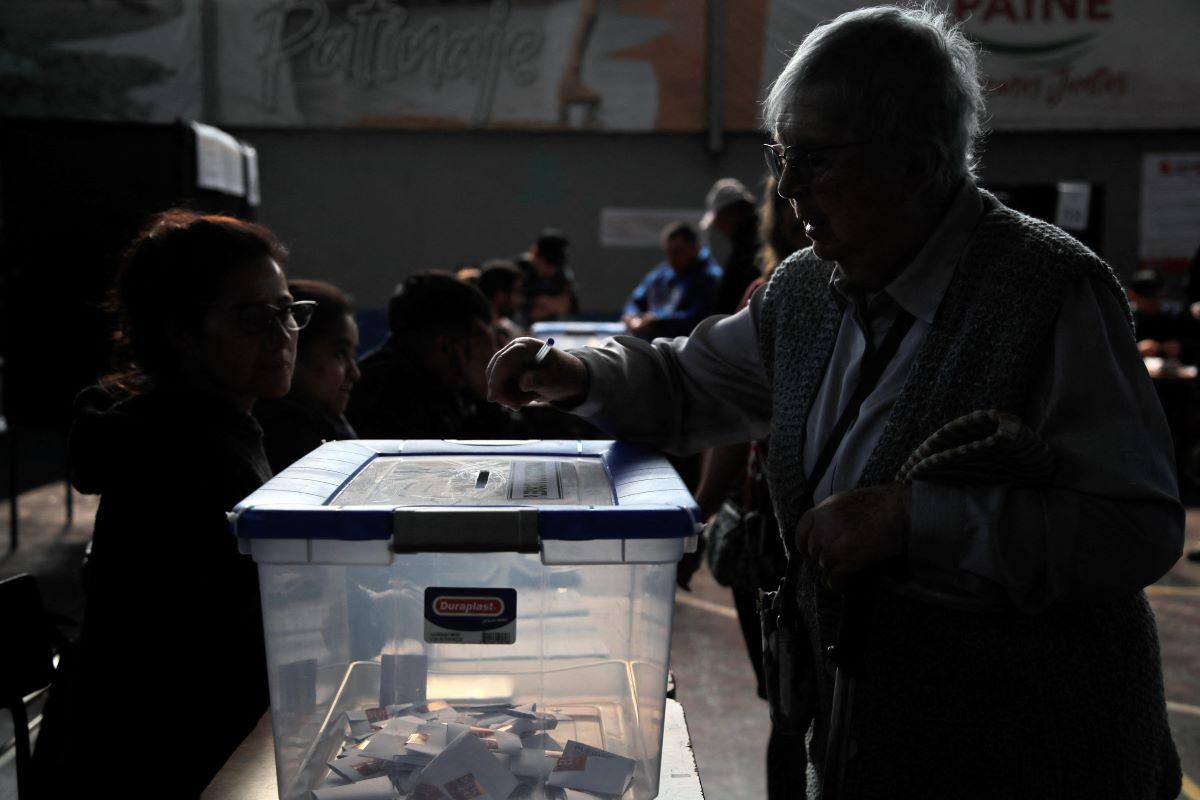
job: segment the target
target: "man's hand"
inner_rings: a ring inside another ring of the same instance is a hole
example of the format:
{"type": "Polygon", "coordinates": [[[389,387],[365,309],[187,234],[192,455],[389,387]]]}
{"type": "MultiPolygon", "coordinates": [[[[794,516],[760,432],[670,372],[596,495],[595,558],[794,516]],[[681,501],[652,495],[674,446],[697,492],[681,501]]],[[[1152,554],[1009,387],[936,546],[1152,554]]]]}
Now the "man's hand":
{"type": "Polygon", "coordinates": [[[544,342],[533,338],[521,337],[512,341],[494,355],[487,366],[487,399],[515,410],[535,401],[549,402],[577,400],[581,402],[586,397],[588,377],[587,369],[581,360],[561,350],[552,348],[539,366],[534,366],[534,357],[544,342]]]}
{"type": "Polygon", "coordinates": [[[805,555],[817,565],[828,587],[841,592],[860,574],[874,565],[905,554],[910,526],[910,487],[895,483],[834,494],[806,513],[797,525],[796,540],[797,552],[805,555]]]}
{"type": "Polygon", "coordinates": [[[1144,339],[1137,342],[1137,346],[1140,354],[1143,358],[1159,356],[1161,345],[1159,341],[1151,339],[1144,339]]]}
{"type": "Polygon", "coordinates": [[[652,325],[656,320],[653,314],[647,313],[639,315],[628,315],[622,319],[631,333],[636,334],[644,331],[652,325]]]}

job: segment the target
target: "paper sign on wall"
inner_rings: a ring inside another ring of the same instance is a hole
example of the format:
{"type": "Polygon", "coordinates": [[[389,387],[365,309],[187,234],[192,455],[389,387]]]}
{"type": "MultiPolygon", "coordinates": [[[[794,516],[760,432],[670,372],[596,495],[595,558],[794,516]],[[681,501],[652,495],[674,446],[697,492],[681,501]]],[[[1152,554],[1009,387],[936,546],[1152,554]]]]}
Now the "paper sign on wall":
{"type": "Polygon", "coordinates": [[[1166,272],[1182,272],[1200,245],[1200,152],[1149,153],[1142,157],[1141,210],[1139,259],[1142,268],[1156,268],[1166,272]]]}
{"type": "Polygon", "coordinates": [[[659,248],[662,230],[672,223],[684,221],[697,225],[705,212],[701,209],[605,208],[601,210],[599,239],[602,246],[622,248],[659,248]]]}

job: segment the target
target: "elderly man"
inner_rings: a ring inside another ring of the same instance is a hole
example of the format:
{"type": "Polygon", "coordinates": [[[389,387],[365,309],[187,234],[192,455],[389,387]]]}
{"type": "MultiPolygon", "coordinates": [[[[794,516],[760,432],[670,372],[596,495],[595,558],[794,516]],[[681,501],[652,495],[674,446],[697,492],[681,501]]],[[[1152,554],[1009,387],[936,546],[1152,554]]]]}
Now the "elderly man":
{"type": "MultiPolygon", "coordinates": [[[[1179,761],[1168,730],[1155,621],[1142,589],[1165,573],[1181,554],[1182,524],[1166,425],[1136,348],[1121,287],[1106,264],[1062,231],[1006,208],[975,185],[973,144],[983,110],[975,51],[944,16],[882,6],[845,14],[809,34],[776,81],[765,106],[769,163],[813,245],[788,259],[742,313],[705,320],[690,337],[650,343],[619,337],[596,349],[557,353],[533,368],[536,341],[519,338],[489,364],[489,396],[512,407],[538,398],[571,408],[611,433],[681,451],[769,435],[772,493],[792,563],[777,614],[764,613],[764,627],[777,644],[773,716],[780,734],[804,734],[808,795],[862,798],[1175,797],[1180,787],[1179,761]],[[903,482],[896,479],[914,450],[948,423],[975,411],[1000,411],[1053,454],[1056,470],[1019,479],[991,467],[987,442],[972,464],[903,482]],[[835,668],[851,673],[853,692],[835,691],[835,668]]],[[[790,789],[772,781],[773,798],[804,793],[794,779],[790,789]]]]}

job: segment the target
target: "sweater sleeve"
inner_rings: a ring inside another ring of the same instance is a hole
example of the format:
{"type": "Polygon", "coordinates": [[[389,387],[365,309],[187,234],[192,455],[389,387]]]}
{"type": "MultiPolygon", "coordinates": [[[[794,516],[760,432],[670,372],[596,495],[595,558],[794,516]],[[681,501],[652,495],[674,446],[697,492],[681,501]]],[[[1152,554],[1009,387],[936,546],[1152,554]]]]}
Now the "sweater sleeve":
{"type": "Polygon", "coordinates": [[[1058,468],[1052,484],[1043,488],[914,482],[909,557],[915,576],[983,597],[1006,598],[1024,611],[1035,612],[1060,599],[1098,598],[1136,591],[1158,580],[1175,562],[1182,552],[1184,513],[1178,498],[1171,436],[1156,392],[1138,353],[1123,312],[1110,292],[1097,282],[1082,282],[1070,292],[1059,314],[1027,421],[1056,454],[1058,468]]]}
{"type": "Polygon", "coordinates": [[[750,308],[728,317],[711,317],[701,322],[691,336],[645,342],[634,337],[620,336],[608,340],[600,347],[570,351],[585,363],[590,379],[588,397],[572,412],[587,419],[609,434],[633,441],[643,441],[674,453],[688,453],[712,446],[762,438],[768,433],[771,403],[770,385],[759,354],[756,327],[750,308]]]}

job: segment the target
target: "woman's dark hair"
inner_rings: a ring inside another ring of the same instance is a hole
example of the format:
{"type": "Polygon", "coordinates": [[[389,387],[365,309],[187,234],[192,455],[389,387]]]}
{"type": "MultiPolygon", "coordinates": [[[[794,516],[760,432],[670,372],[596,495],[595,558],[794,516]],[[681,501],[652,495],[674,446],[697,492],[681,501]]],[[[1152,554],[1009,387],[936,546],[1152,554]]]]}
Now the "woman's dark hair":
{"type": "Polygon", "coordinates": [[[117,373],[109,379],[118,383],[131,383],[149,376],[172,375],[179,367],[177,353],[168,334],[179,329],[193,331],[200,329],[206,307],[217,300],[225,280],[246,263],[269,257],[283,267],[287,258],[287,250],[268,228],[227,216],[204,215],[177,207],[156,215],[134,240],[123,255],[113,295],[113,304],[118,316],[115,358],[117,373]]]}
{"type": "Polygon", "coordinates": [[[503,259],[495,259],[484,262],[477,288],[490,300],[499,292],[511,292],[523,278],[523,274],[514,261],[503,259]]]}
{"type": "Polygon", "coordinates": [[[337,333],[344,318],[354,313],[348,296],[335,286],[323,281],[308,279],[295,279],[288,282],[289,291],[296,301],[315,301],[318,305],[309,323],[300,332],[297,346],[300,353],[304,352],[315,342],[330,338],[337,333]]]}
{"type": "Polygon", "coordinates": [[[759,238],[762,243],[756,257],[761,276],[769,279],[776,267],[786,258],[799,248],[785,235],[784,228],[787,215],[793,213],[789,203],[778,194],[776,179],[768,174],[766,184],[758,209],[759,217],[759,238]]]}

